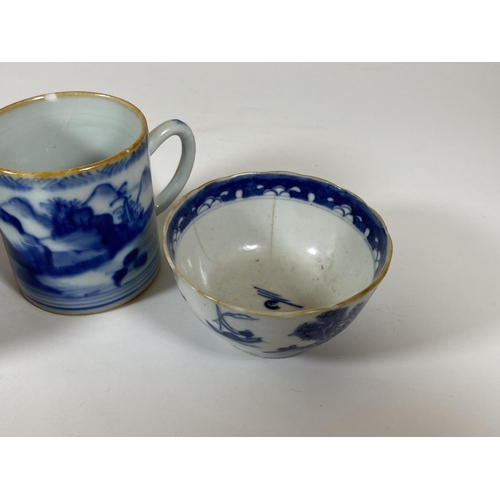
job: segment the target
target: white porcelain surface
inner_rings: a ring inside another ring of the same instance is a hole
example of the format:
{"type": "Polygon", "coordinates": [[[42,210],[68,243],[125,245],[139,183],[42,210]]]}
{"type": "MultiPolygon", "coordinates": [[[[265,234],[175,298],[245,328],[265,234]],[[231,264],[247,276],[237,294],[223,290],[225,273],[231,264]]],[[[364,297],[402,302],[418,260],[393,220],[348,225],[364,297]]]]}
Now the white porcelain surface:
{"type": "MultiPolygon", "coordinates": [[[[332,216],[330,211],[318,209],[306,203],[297,203],[287,199],[269,198],[237,202],[222,206],[202,217],[187,229],[178,246],[176,264],[179,270],[191,284],[205,293],[222,301],[253,310],[266,310],[264,302],[257,293],[255,287],[270,290],[286,290],[289,299],[307,309],[319,308],[338,303],[361,291],[371,283],[374,275],[374,265],[370,250],[362,234],[339,216],[332,216]]],[[[293,311],[295,307],[281,303],[281,311],[293,311]]]]}

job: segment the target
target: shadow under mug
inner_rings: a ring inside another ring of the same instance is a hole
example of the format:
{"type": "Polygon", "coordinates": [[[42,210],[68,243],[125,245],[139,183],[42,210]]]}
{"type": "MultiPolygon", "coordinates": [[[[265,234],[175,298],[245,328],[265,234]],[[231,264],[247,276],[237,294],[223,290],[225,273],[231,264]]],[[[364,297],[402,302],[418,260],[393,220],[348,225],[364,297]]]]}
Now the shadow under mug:
{"type": "Polygon", "coordinates": [[[156,216],[169,206],[181,191],[189,178],[195,158],[195,142],[191,129],[180,120],[165,121],[149,133],[145,117],[138,108],[124,100],[108,95],[86,92],[62,92],[34,97],[10,105],[0,110],[0,228],[15,277],[24,296],[38,307],[61,314],[82,314],[107,310],[127,302],[140,293],[153,281],[159,269],[160,253],[156,216]],[[174,135],[181,139],[182,152],[178,167],[170,183],[155,198],[153,191],[150,167],[150,155],[167,139],[174,135]]]}

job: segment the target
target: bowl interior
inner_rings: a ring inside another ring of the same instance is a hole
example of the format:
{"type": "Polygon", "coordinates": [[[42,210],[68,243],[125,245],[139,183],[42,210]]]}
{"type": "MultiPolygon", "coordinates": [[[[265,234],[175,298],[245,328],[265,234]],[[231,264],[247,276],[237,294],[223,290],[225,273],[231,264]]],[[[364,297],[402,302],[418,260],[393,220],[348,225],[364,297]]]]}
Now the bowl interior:
{"type": "Polygon", "coordinates": [[[240,308],[253,310],[287,312],[330,307],[347,299],[366,289],[379,274],[387,259],[388,237],[381,221],[359,198],[329,183],[286,173],[272,174],[246,174],[210,184],[186,198],[167,220],[167,255],[179,274],[193,287],[213,298],[240,308]]]}
{"type": "Polygon", "coordinates": [[[318,308],[338,303],[361,291],[370,284],[374,276],[374,263],[370,249],[363,235],[351,224],[338,215],[310,204],[297,202],[290,198],[267,198],[257,197],[221,205],[198,218],[186,230],[178,246],[176,264],[179,270],[192,285],[212,297],[238,306],[255,310],[275,309],[283,311],[318,308]]]}

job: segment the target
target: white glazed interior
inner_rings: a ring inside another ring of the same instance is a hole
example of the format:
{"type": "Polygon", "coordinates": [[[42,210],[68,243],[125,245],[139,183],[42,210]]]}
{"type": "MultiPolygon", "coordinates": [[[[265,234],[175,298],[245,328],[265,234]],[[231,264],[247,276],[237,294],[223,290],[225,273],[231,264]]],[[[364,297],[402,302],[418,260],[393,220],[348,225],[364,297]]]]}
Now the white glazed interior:
{"type": "Polygon", "coordinates": [[[50,94],[11,107],[0,113],[0,167],[8,170],[28,172],[45,172],[72,168],[91,164],[111,157],[133,145],[140,136],[144,125],[140,113],[131,106],[119,100],[105,96],[81,93],[63,94],[50,94]]]}
{"type": "Polygon", "coordinates": [[[244,309],[267,311],[265,304],[267,298],[256,287],[278,295],[293,305],[278,300],[279,312],[288,312],[332,306],[362,291],[374,280],[374,262],[369,246],[365,238],[350,222],[331,211],[306,202],[283,197],[256,197],[222,204],[197,217],[183,233],[176,252],[175,263],[178,270],[191,285],[213,298],[244,309]]]}

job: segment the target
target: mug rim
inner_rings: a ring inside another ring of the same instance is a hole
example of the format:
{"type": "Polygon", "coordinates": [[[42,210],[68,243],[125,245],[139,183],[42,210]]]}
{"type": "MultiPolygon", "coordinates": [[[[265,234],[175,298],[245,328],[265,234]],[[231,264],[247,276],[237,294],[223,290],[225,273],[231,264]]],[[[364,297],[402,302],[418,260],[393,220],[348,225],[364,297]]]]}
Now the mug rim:
{"type": "Polygon", "coordinates": [[[148,130],[146,118],[139,108],[128,101],[124,99],[110,94],[88,91],[62,91],[58,92],[51,92],[30,97],[10,104],[0,109],[0,115],[11,111],[23,106],[27,106],[44,99],[48,96],[55,96],[58,98],[67,98],[92,97],[100,99],[108,99],[116,102],[132,111],[139,119],[141,123],[141,130],[139,136],[132,144],[113,155],[105,158],[99,161],[70,168],[39,172],[24,171],[5,168],[0,165],[0,175],[16,177],[25,177],[39,179],[43,179],[76,174],[87,171],[97,169],[107,164],[116,162],[130,155],[140,146],[147,136],[148,130]]]}
{"type": "Polygon", "coordinates": [[[237,173],[211,180],[190,191],[175,203],[165,219],[163,230],[162,246],[168,262],[175,275],[187,286],[196,293],[216,304],[232,310],[257,316],[280,318],[289,318],[321,314],[325,312],[340,309],[355,303],[360,299],[375,290],[388,272],[393,254],[393,244],[385,222],[376,210],[375,210],[356,194],[329,181],[319,177],[282,170],[274,170],[270,171],[250,171],[237,173]],[[204,292],[195,286],[180,272],[172,258],[167,243],[167,231],[173,216],[183,203],[208,186],[215,183],[243,176],[256,175],[262,175],[269,174],[287,175],[316,180],[334,187],[347,193],[367,207],[381,224],[385,232],[387,240],[387,253],[384,265],[377,276],[362,290],[338,303],[322,307],[283,312],[258,310],[246,307],[242,307],[216,298],[204,292]]]}

